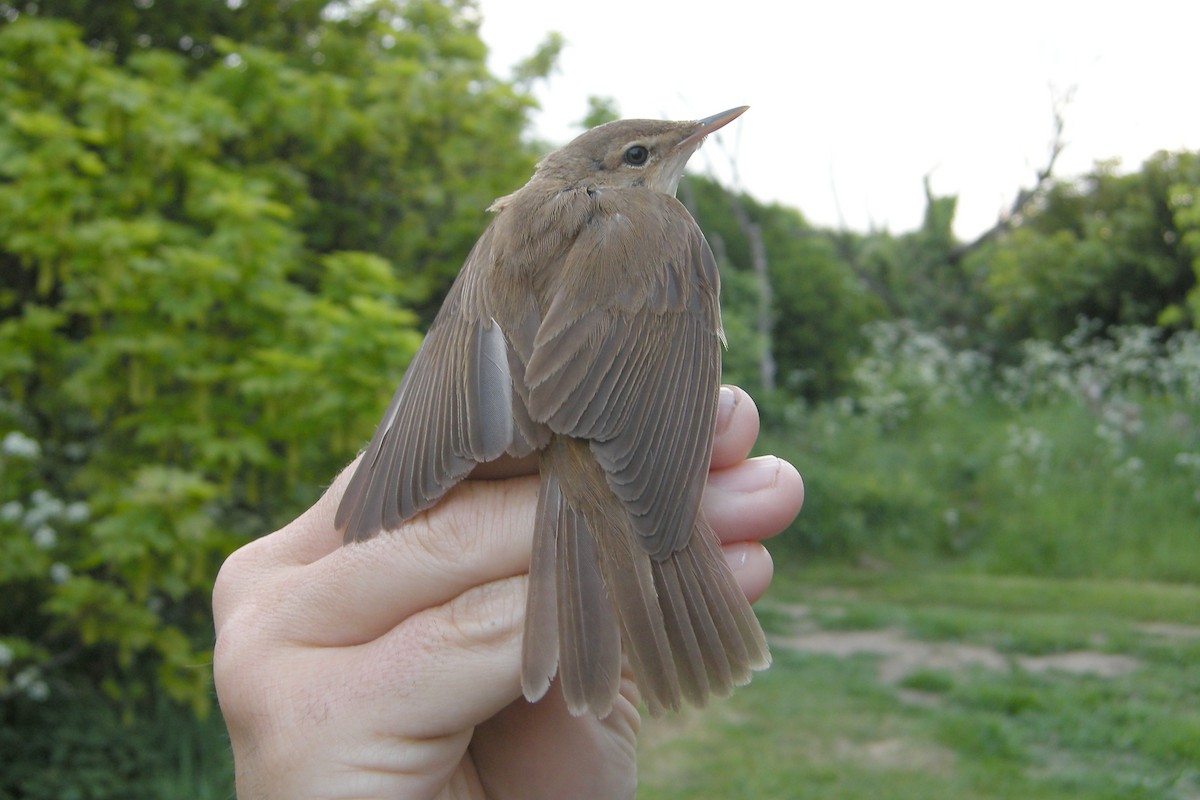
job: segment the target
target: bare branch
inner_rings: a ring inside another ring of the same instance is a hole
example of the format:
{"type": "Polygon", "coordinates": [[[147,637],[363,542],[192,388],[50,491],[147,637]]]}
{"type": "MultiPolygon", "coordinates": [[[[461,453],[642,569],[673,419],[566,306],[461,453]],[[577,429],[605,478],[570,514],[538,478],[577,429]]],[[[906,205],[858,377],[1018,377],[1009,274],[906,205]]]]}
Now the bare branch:
{"type": "Polygon", "coordinates": [[[1064,91],[1052,90],[1052,110],[1054,131],[1045,165],[1036,172],[1036,179],[1032,188],[1023,188],[1019,190],[1010,208],[998,218],[995,224],[970,242],[960,245],[950,252],[950,263],[957,263],[986,243],[1009,231],[1022,220],[1024,214],[1046,185],[1051,181],[1056,162],[1067,145],[1063,137],[1065,125],[1065,113],[1073,98],[1077,87],[1073,86],[1064,91]]]}

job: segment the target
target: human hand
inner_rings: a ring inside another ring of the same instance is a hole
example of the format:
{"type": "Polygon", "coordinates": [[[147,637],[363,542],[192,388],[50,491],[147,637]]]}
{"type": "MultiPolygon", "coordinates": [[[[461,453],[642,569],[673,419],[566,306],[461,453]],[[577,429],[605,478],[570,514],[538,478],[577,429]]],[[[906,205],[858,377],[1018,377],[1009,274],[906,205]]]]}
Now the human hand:
{"type": "MultiPolygon", "coordinates": [[[[217,634],[214,667],[217,692],[233,746],[239,798],[445,798],[632,797],[636,782],[637,688],[627,675],[612,714],[603,719],[570,716],[556,686],[536,705],[521,697],[520,672],[522,624],[538,484],[533,461],[488,465],[490,480],[470,479],[452,489],[438,505],[389,534],[344,548],[332,518],[353,469],[345,470],[320,500],[291,524],[238,550],[224,563],[212,597],[217,634]]],[[[773,457],[746,459],[758,432],[758,412],[744,391],[723,390],[704,509],[742,588],[752,600],[764,593],[773,571],[770,557],[758,541],[783,529],[800,510],[804,487],[794,467],[773,457]]]]}

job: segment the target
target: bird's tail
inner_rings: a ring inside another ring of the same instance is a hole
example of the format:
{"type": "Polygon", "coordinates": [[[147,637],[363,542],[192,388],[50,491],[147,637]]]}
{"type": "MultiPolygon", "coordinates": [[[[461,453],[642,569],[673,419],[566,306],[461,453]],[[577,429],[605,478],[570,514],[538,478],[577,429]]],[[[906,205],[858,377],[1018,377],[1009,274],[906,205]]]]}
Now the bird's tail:
{"type": "Polygon", "coordinates": [[[702,706],[710,695],[726,695],[771,662],[765,636],[745,596],[732,575],[714,533],[700,513],[686,546],[661,560],[650,557],[640,545],[624,507],[607,486],[603,473],[580,441],[556,440],[542,453],[540,498],[534,537],[525,632],[522,684],[527,699],[541,698],[557,671],[569,710],[606,717],[619,691],[622,645],[650,714],[679,709],[684,700],[702,706]]]}

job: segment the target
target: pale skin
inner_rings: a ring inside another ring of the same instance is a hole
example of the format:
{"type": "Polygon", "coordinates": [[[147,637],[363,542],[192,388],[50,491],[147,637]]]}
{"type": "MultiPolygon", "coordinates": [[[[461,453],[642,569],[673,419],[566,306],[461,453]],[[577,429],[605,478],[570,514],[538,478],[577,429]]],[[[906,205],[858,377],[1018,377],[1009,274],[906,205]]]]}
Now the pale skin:
{"type": "MultiPolygon", "coordinates": [[[[218,576],[213,599],[217,637],[214,661],[216,688],[234,751],[238,798],[632,798],[636,782],[636,740],[640,726],[637,687],[626,677],[613,712],[604,719],[569,716],[556,685],[533,705],[521,697],[521,636],[538,482],[533,461],[489,465],[489,480],[465,480],[434,507],[392,532],[345,548],[333,525],[334,513],[351,471],[347,468],[315,505],[283,529],[248,544],[229,557],[218,576]]],[[[752,601],[765,591],[772,575],[772,560],[759,541],[781,531],[799,513],[804,487],[795,467],[775,457],[747,458],[760,427],[756,407],[741,389],[723,388],[710,476],[702,505],[741,587],[752,601]]]]}

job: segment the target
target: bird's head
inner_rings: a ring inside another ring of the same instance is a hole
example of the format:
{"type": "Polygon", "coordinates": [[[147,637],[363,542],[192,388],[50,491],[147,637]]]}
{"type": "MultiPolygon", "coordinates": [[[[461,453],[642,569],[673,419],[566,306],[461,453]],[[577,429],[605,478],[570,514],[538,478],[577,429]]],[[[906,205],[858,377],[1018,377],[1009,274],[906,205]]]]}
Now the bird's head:
{"type": "Polygon", "coordinates": [[[688,159],[699,148],[705,137],[740,116],[749,107],[743,106],[697,121],[618,120],[601,125],[582,134],[565,146],[549,155],[539,164],[535,179],[543,178],[573,186],[593,186],[597,188],[624,188],[643,187],[674,196],[688,159]]]}

